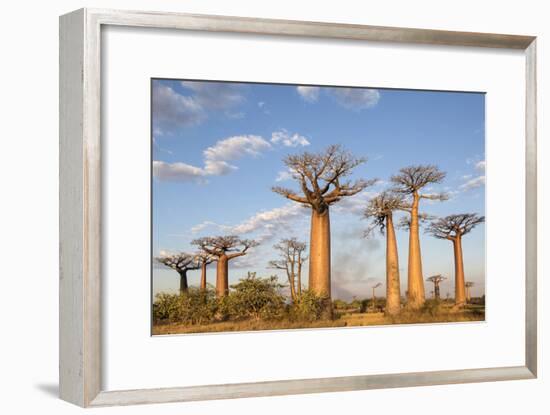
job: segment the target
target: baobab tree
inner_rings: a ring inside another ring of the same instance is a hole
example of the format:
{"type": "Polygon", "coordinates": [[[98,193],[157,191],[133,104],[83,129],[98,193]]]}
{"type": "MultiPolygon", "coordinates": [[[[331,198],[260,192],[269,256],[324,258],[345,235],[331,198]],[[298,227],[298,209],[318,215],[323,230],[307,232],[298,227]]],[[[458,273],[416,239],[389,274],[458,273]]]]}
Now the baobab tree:
{"type": "Polygon", "coordinates": [[[449,240],[453,243],[455,268],[455,306],[462,307],[466,301],[465,282],[464,271],[462,245],[462,237],[470,232],[478,225],[485,221],[485,217],[475,214],[469,213],[467,214],[460,214],[450,215],[436,220],[431,223],[427,231],[435,237],[439,239],[444,239],[449,240]]]}
{"type": "Polygon", "coordinates": [[[276,269],[285,270],[289,283],[292,301],[295,302],[301,295],[301,290],[302,286],[301,279],[302,267],[304,262],[308,257],[304,255],[307,245],[293,237],[289,239],[284,239],[274,245],[274,248],[279,254],[280,259],[270,261],[269,266],[276,269]]]}
{"type": "Polygon", "coordinates": [[[196,262],[200,265],[201,273],[200,286],[200,290],[205,291],[207,282],[207,266],[212,263],[215,259],[212,255],[207,253],[208,252],[200,251],[195,254],[195,258],[196,262]]]}
{"type": "Polygon", "coordinates": [[[375,290],[383,284],[379,282],[372,286],[372,308],[374,313],[376,305],[376,301],[375,290]]]}
{"type": "Polygon", "coordinates": [[[371,225],[366,232],[366,236],[371,235],[374,229],[378,229],[382,234],[386,233],[386,302],[385,313],[389,315],[397,315],[400,311],[400,286],[399,263],[393,216],[394,211],[401,210],[409,206],[404,201],[402,196],[388,192],[384,192],[370,200],[363,216],[371,220],[371,225]]]}
{"type": "Polygon", "coordinates": [[[410,198],[410,208],[404,210],[408,211],[410,215],[409,244],[408,273],[408,299],[407,304],[410,309],[419,309],[425,303],[425,294],[422,268],[421,251],[419,233],[419,204],[421,199],[440,200],[446,200],[447,196],[443,193],[431,194],[421,193],[421,190],[430,184],[436,184],[441,182],[445,178],[446,174],[433,165],[415,165],[400,169],[399,174],[392,176],[391,179],[394,185],[393,191],[406,197],[410,198]]]}
{"type": "Polygon", "coordinates": [[[471,300],[471,293],[470,288],[475,285],[474,282],[470,281],[466,281],[465,283],[466,297],[466,301],[468,304],[471,300]]]}
{"type": "Polygon", "coordinates": [[[283,161],[292,172],[292,176],[299,184],[301,190],[297,191],[281,187],[273,187],[272,190],[288,199],[310,208],[312,213],[311,219],[309,273],[309,289],[316,295],[325,299],[326,308],[330,308],[331,286],[331,260],[329,207],[346,197],[353,196],[375,182],[363,180],[352,181],[346,179],[358,165],[366,162],[366,158],[357,158],[338,145],[333,145],[318,153],[305,152],[297,155],[288,155],[283,161]]]}
{"type": "Polygon", "coordinates": [[[227,236],[205,237],[195,239],[192,244],[198,246],[201,251],[212,256],[217,263],[216,290],[216,296],[221,297],[226,295],[229,289],[228,278],[228,265],[229,261],[235,258],[246,255],[249,249],[258,245],[256,241],[252,240],[240,239],[238,236],[232,235],[227,236]]]}
{"type": "Polygon", "coordinates": [[[447,278],[439,274],[427,278],[427,281],[432,282],[434,285],[434,296],[437,301],[441,300],[440,299],[440,283],[445,280],[447,279],[447,278]]]}
{"type": "Polygon", "coordinates": [[[188,288],[187,272],[191,270],[197,270],[200,266],[196,260],[195,256],[191,254],[185,253],[178,253],[176,254],[170,254],[162,255],[156,258],[157,262],[162,264],[177,271],[180,276],[180,284],[179,288],[180,294],[187,292],[188,288]]]}

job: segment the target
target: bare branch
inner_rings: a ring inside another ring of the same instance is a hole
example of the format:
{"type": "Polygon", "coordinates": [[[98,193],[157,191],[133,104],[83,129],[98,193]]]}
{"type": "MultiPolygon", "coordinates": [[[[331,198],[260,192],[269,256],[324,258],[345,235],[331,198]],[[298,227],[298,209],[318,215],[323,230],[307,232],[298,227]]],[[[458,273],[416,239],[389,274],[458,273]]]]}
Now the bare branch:
{"type": "Polygon", "coordinates": [[[410,204],[405,201],[403,196],[392,192],[385,191],[370,200],[363,214],[363,216],[371,221],[371,225],[365,233],[365,236],[370,236],[377,227],[383,235],[385,231],[386,221],[388,216],[392,215],[395,210],[402,210],[406,208],[410,208],[410,204]]]}
{"type": "Polygon", "coordinates": [[[413,165],[400,169],[399,174],[392,176],[391,180],[394,184],[393,190],[398,193],[405,194],[412,194],[417,192],[422,188],[429,184],[433,184],[440,183],[446,177],[446,173],[439,170],[438,166],[432,165],[413,165]]]}
{"type": "Polygon", "coordinates": [[[475,214],[469,213],[467,214],[457,214],[451,215],[432,221],[427,231],[429,233],[433,236],[439,239],[446,239],[453,240],[467,234],[477,226],[485,221],[485,217],[475,214]]]}
{"type": "Polygon", "coordinates": [[[229,259],[245,255],[249,248],[257,246],[258,242],[251,240],[241,239],[235,235],[226,235],[228,236],[205,237],[199,238],[192,241],[192,244],[198,246],[201,251],[213,256],[217,259],[225,254],[229,259]],[[229,254],[229,252],[234,252],[238,251],[233,254],[229,254]]]}
{"type": "MultiPolygon", "coordinates": [[[[410,230],[411,220],[410,216],[406,217],[402,217],[399,221],[397,225],[398,228],[404,230],[410,230]]],[[[435,216],[427,214],[428,213],[420,213],[418,216],[419,226],[423,225],[427,222],[431,220],[435,219],[435,216]]]]}
{"type": "Polygon", "coordinates": [[[438,284],[443,281],[447,279],[447,278],[443,276],[438,274],[439,275],[435,275],[428,278],[425,280],[431,282],[437,285],[438,284]]]}
{"type": "Polygon", "coordinates": [[[285,197],[288,199],[304,204],[309,204],[311,203],[308,199],[307,197],[302,197],[298,196],[295,192],[289,189],[277,186],[273,186],[275,187],[272,187],[272,191],[285,197]]]}
{"type": "Polygon", "coordinates": [[[273,191],[291,200],[307,205],[320,212],[324,211],[330,204],[337,202],[342,198],[357,194],[368,186],[372,185],[375,181],[358,180],[354,182],[348,181],[341,183],[342,178],[349,176],[355,167],[366,162],[366,158],[358,158],[338,145],[333,145],[318,153],[305,152],[300,154],[287,156],[284,160],[287,167],[293,172],[293,176],[298,182],[302,195],[293,190],[280,187],[272,187],[273,191]]]}
{"type": "Polygon", "coordinates": [[[449,195],[446,193],[445,193],[441,192],[443,193],[424,194],[420,194],[419,197],[423,199],[434,200],[441,201],[445,201],[449,199],[449,195]]]}
{"type": "Polygon", "coordinates": [[[160,256],[155,258],[156,261],[164,265],[181,273],[191,270],[196,270],[200,268],[200,265],[197,261],[195,255],[186,253],[176,253],[178,254],[166,255],[160,256]]]}

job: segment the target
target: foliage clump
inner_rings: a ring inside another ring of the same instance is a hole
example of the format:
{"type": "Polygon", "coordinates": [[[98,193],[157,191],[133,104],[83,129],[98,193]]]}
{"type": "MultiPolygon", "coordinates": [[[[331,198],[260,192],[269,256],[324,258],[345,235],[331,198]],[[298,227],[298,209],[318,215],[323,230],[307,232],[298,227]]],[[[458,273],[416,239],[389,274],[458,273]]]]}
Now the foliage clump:
{"type": "Polygon", "coordinates": [[[272,276],[264,278],[257,277],[255,273],[250,273],[232,286],[227,296],[217,297],[214,288],[209,286],[205,289],[190,287],[188,291],[178,294],[161,293],[157,294],[153,306],[153,319],[155,324],[178,323],[189,325],[200,325],[224,321],[240,321],[244,320],[261,321],[273,321],[285,319],[292,321],[303,321],[312,322],[323,318],[323,303],[324,299],[309,290],[304,290],[292,304],[288,304],[281,290],[286,287],[279,282],[277,276],[272,276]]]}
{"type": "Polygon", "coordinates": [[[285,286],[280,284],[276,276],[272,276],[265,278],[256,277],[256,273],[249,273],[247,277],[240,279],[238,283],[231,286],[233,290],[229,295],[230,311],[233,317],[238,319],[245,318],[250,318],[256,320],[272,320],[281,318],[284,314],[284,309],[285,299],[279,290],[285,286]]]}
{"type": "Polygon", "coordinates": [[[317,295],[311,290],[304,290],[294,303],[290,306],[288,311],[290,319],[294,321],[311,321],[320,320],[323,315],[325,299],[317,295]]]}

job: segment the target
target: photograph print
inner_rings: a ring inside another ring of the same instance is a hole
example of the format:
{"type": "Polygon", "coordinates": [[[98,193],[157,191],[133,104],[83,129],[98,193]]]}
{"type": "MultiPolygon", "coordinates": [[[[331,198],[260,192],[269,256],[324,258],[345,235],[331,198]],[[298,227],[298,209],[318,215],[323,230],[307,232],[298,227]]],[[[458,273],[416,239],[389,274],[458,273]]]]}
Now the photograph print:
{"type": "Polygon", "coordinates": [[[472,322],[485,321],[485,97],[484,93],[232,82],[156,78],[151,80],[152,215],[151,306],[153,335],[370,326],[379,325],[472,322]]]}

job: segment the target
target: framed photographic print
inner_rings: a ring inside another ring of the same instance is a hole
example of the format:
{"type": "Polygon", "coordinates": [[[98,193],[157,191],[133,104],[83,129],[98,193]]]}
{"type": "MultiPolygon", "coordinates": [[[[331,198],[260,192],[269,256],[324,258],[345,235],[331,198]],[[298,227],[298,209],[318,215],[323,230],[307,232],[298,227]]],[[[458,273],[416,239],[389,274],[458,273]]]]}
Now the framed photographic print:
{"type": "Polygon", "coordinates": [[[60,389],[62,398],[84,407],[291,394],[536,378],[536,101],[535,37],[196,15],[82,9],[60,17],[60,237],[60,389]],[[213,360],[207,371],[200,356],[213,360]]]}

